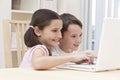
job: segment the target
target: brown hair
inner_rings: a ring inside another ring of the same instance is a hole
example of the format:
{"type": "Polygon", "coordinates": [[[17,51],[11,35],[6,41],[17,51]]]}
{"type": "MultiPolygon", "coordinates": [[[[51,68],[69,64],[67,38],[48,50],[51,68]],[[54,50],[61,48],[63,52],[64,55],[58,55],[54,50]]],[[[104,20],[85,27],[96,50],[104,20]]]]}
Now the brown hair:
{"type": "Polygon", "coordinates": [[[82,30],[82,25],[81,21],[77,19],[74,15],[67,13],[63,13],[65,14],[61,14],[60,16],[63,22],[63,27],[61,31],[63,37],[65,30],[66,32],[70,24],[75,24],[79,25],[82,30]]]}
{"type": "Polygon", "coordinates": [[[33,27],[29,27],[29,28],[26,32],[24,36],[24,41],[27,47],[32,47],[36,45],[41,44],[41,43],[38,39],[38,37],[34,32],[33,28],[31,28],[36,26],[41,30],[45,29],[43,28],[45,27],[49,25],[50,25],[51,21],[55,19],[61,19],[59,15],[55,12],[51,10],[47,9],[40,9],[36,11],[35,12],[32,16],[31,23],[30,21],[30,26],[31,26],[33,27]]]}

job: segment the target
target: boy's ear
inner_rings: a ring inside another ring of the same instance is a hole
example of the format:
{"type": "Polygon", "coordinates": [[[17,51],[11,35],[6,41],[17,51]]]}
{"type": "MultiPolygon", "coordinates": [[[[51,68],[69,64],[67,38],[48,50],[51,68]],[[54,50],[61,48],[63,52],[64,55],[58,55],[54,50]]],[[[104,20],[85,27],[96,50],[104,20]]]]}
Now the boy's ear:
{"type": "Polygon", "coordinates": [[[41,32],[39,28],[36,26],[35,25],[34,30],[35,33],[38,37],[41,36],[41,32]]]}

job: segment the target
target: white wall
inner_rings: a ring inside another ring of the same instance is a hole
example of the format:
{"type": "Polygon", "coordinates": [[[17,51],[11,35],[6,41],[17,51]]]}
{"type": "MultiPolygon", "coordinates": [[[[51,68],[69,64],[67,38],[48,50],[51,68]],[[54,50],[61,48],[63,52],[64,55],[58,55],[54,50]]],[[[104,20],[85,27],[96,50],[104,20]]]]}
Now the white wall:
{"type": "MultiPolygon", "coordinates": [[[[0,0],[0,11],[1,9],[0,14],[0,68],[3,68],[4,66],[4,57],[3,44],[3,35],[2,32],[3,34],[2,30],[3,31],[2,27],[2,23],[3,19],[10,18],[10,12],[11,4],[10,6],[11,1],[9,0],[0,0]]],[[[7,33],[6,32],[6,34],[7,34],[7,33]]]]}
{"type": "Polygon", "coordinates": [[[58,0],[58,4],[59,2],[58,7],[58,13],[62,14],[63,13],[70,13],[74,15],[78,18],[80,19],[82,14],[81,12],[82,10],[81,11],[82,7],[82,4],[81,6],[82,2],[81,1],[83,0],[58,0]]]}

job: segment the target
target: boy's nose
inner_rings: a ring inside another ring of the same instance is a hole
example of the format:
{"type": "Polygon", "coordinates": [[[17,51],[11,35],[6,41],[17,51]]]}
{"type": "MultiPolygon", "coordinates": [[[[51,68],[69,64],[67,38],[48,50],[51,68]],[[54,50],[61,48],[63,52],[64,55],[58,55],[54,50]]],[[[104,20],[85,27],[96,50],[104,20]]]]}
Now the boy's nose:
{"type": "Polygon", "coordinates": [[[79,43],[81,43],[82,39],[80,36],[76,41],[79,43]]]}

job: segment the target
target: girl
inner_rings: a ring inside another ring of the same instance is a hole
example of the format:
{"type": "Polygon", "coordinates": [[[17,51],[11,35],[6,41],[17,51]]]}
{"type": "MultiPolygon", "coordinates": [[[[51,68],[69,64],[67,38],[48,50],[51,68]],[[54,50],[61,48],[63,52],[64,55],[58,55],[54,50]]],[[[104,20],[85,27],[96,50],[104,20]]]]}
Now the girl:
{"type": "Polygon", "coordinates": [[[62,36],[61,35],[62,24],[63,24],[61,19],[59,15],[55,12],[47,9],[40,9],[38,10],[33,14],[32,19],[30,23],[30,27],[29,28],[26,32],[24,36],[24,40],[27,47],[29,47],[28,51],[25,54],[23,58],[23,60],[20,66],[21,67],[26,68],[30,67],[34,69],[48,69],[64,63],[72,61],[72,62],[81,61],[87,60],[90,64],[91,60],[91,57],[85,54],[83,55],[74,55],[58,56],[51,56],[50,48],[51,49],[53,47],[57,46],[59,41],[60,40],[62,36]]]}

